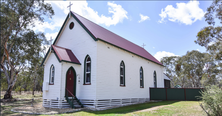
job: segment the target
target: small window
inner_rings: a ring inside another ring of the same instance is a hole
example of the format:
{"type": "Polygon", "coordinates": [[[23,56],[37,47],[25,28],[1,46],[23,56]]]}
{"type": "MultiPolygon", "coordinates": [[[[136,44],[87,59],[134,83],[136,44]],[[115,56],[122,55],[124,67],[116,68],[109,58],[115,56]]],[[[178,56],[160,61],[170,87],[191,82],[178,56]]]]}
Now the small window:
{"type": "Polygon", "coordinates": [[[71,22],[69,26],[70,29],[73,29],[74,25],[74,22],[71,22]]]}
{"type": "Polygon", "coordinates": [[[87,55],[85,59],[85,63],[84,76],[84,84],[91,84],[91,58],[87,55]]]}
{"type": "Polygon", "coordinates": [[[143,72],[143,68],[141,66],[140,71],[140,88],[144,88],[144,81],[143,72]]]}
{"type": "Polygon", "coordinates": [[[53,65],[50,67],[50,75],[49,80],[49,84],[52,85],[54,84],[55,70],[55,69],[53,65]]]}
{"type": "Polygon", "coordinates": [[[120,64],[120,86],[125,86],[125,66],[123,60],[120,64]]]}
{"type": "Polygon", "coordinates": [[[157,77],[156,72],[155,70],[153,75],[154,77],[154,87],[157,88],[157,77]]]}

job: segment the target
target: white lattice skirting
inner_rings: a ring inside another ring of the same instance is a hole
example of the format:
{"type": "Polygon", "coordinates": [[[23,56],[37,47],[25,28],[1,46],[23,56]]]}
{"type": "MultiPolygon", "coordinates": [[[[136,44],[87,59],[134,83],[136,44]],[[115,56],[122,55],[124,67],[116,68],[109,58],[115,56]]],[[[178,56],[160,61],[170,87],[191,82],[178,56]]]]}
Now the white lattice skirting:
{"type": "MultiPolygon", "coordinates": [[[[149,98],[125,98],[123,99],[101,99],[97,100],[87,99],[80,99],[81,102],[84,106],[85,107],[89,108],[93,110],[101,110],[113,108],[118,107],[134,104],[143,103],[149,101],[149,98]]],[[[67,101],[65,100],[46,99],[43,99],[43,107],[58,108],[68,108],[70,107],[67,101]]]]}
{"type": "Polygon", "coordinates": [[[62,100],[50,99],[43,99],[43,107],[57,108],[69,108],[70,106],[66,100],[62,100]]]}

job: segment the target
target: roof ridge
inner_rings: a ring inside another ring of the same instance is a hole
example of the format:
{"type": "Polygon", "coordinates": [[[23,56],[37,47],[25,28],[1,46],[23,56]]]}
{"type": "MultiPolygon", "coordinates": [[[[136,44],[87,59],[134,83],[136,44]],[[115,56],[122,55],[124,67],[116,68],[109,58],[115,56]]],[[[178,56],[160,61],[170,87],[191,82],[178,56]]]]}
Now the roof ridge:
{"type": "Polygon", "coordinates": [[[163,64],[157,60],[154,56],[150,54],[147,50],[140,46],[126,39],[103,27],[76,13],[72,11],[69,12],[72,13],[73,16],[88,33],[92,35],[91,36],[95,41],[100,40],[111,44],[129,52],[139,56],[153,62],[158,64],[162,66],[163,66],[163,64]],[[99,33],[94,29],[102,31],[99,33]]]}
{"type": "MultiPolygon", "coordinates": [[[[143,48],[140,46],[132,42],[117,34],[116,34],[113,32],[103,27],[98,24],[93,22],[86,18],[72,11],[71,12],[75,15],[76,14],[85,19],[98,26],[99,26],[104,29],[116,35],[129,42],[135,45],[136,45],[141,48],[143,49],[145,48],[143,48]]],[[[86,26],[85,27],[88,29],[86,26]]],[[[77,18],[78,18],[78,17],[77,16],[77,18]]],[[[98,38],[97,37],[97,39],[98,39],[98,38]]],[[[147,50],[145,50],[145,51],[146,51],[147,50]]]]}

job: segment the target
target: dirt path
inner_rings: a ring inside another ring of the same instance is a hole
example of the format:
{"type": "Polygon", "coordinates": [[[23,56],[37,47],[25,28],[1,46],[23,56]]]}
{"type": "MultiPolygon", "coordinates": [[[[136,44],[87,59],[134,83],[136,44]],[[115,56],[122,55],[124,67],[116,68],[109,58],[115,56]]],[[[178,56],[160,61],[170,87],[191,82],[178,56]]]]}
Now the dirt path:
{"type": "Polygon", "coordinates": [[[42,102],[38,102],[40,103],[35,103],[32,107],[30,103],[30,105],[28,105],[21,107],[13,108],[12,111],[15,112],[27,114],[38,114],[36,115],[41,114],[52,114],[50,115],[55,114],[66,113],[70,112],[74,112],[79,110],[81,109],[64,108],[66,109],[52,108],[46,108],[42,106],[42,102]]]}
{"type": "Polygon", "coordinates": [[[166,105],[162,106],[156,106],[149,108],[137,111],[138,112],[147,112],[156,110],[160,108],[162,108],[168,106],[172,106],[170,105],[166,105]]]}

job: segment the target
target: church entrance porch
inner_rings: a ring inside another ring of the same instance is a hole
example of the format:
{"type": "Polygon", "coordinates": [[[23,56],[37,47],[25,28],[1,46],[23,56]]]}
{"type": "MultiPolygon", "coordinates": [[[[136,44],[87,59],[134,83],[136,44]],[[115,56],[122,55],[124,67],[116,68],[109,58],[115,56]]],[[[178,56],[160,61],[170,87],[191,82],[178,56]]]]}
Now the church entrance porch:
{"type": "Polygon", "coordinates": [[[76,73],[74,68],[72,67],[70,67],[67,72],[66,75],[66,89],[65,87],[66,91],[65,96],[66,95],[68,95],[68,97],[72,97],[73,96],[69,93],[71,92],[73,95],[76,96],[76,73]],[[66,90],[71,91],[69,92],[66,92],[68,91],[66,90]]]}

